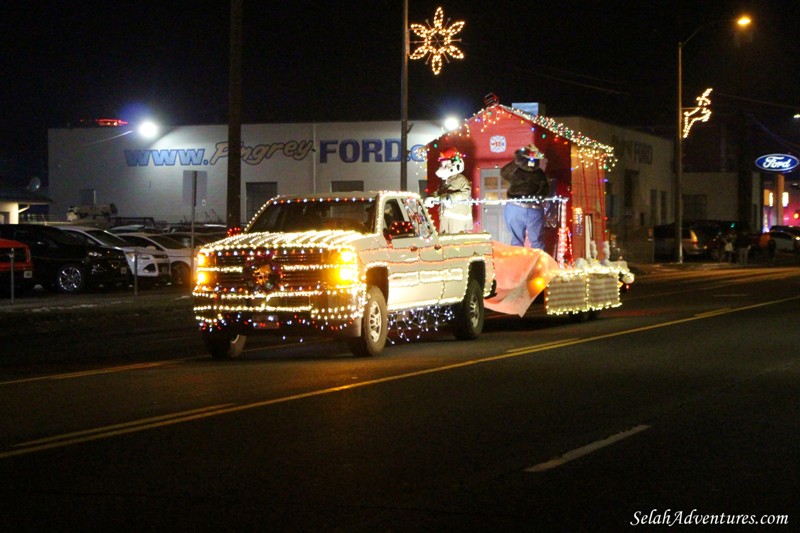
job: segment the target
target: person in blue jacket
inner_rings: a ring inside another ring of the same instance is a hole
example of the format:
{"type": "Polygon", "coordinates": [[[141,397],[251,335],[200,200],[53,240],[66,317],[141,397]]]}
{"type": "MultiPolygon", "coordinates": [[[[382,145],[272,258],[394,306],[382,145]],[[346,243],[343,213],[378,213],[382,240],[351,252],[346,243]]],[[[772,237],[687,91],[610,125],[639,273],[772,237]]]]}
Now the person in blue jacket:
{"type": "Polygon", "coordinates": [[[542,232],[544,225],[544,205],[542,200],[549,195],[549,184],[545,172],[547,161],[535,145],[531,144],[516,151],[514,160],[505,165],[501,170],[501,177],[509,182],[507,193],[508,201],[504,207],[504,218],[511,234],[511,245],[524,246],[527,238],[531,248],[545,249],[542,237],[542,232]]]}

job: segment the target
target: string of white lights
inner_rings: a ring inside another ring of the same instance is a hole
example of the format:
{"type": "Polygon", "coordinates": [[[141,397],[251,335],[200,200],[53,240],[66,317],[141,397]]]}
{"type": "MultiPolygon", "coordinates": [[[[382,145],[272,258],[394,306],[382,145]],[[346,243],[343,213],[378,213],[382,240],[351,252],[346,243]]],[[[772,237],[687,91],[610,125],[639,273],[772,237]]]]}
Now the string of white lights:
{"type": "Polygon", "coordinates": [[[566,204],[569,200],[568,198],[559,196],[545,197],[538,196],[522,198],[492,199],[449,200],[431,196],[425,199],[425,203],[433,205],[441,203],[448,205],[460,204],[479,205],[495,205],[516,204],[537,204],[555,203],[566,204]]]}

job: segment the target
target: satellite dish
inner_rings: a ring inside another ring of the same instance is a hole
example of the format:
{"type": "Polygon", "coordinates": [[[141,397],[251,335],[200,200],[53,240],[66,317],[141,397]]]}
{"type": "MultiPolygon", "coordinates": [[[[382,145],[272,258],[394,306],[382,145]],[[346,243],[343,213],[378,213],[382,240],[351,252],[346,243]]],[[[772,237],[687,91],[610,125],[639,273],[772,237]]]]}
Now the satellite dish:
{"type": "Polygon", "coordinates": [[[41,182],[40,178],[36,177],[32,177],[30,181],[27,188],[29,192],[37,192],[40,190],[41,186],[41,182]]]}

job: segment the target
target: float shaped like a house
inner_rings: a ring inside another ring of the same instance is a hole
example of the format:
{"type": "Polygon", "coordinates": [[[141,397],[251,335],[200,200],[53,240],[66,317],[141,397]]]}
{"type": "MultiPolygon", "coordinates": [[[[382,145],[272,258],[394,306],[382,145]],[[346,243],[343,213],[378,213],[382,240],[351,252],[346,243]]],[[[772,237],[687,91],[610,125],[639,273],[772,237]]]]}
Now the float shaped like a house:
{"type": "Polygon", "coordinates": [[[606,227],[605,194],[606,173],[616,162],[613,147],[601,143],[567,127],[553,119],[496,103],[492,103],[469,118],[457,129],[446,133],[426,145],[428,192],[437,190],[442,180],[435,175],[440,152],[452,146],[465,156],[465,175],[472,183],[474,231],[488,231],[496,241],[508,243],[510,239],[502,214],[508,184],[500,177],[500,169],[514,159],[516,150],[533,143],[547,158],[546,173],[550,183],[551,198],[546,203],[545,249],[563,268],[582,258],[599,260],[608,259],[608,232],[606,227]]]}

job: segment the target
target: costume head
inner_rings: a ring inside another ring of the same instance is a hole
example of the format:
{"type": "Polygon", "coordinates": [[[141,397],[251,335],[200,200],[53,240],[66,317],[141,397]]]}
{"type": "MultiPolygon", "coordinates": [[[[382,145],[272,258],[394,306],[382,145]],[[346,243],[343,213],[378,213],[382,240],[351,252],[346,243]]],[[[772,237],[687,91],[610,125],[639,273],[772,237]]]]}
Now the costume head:
{"type": "Polygon", "coordinates": [[[515,161],[518,166],[523,167],[533,167],[542,162],[542,161],[546,161],[543,154],[534,144],[530,144],[519,149],[515,153],[515,161]]]}
{"type": "Polygon", "coordinates": [[[436,174],[440,179],[445,179],[463,172],[465,168],[464,161],[464,156],[456,149],[451,147],[441,151],[439,158],[440,167],[436,170],[436,174]]]}

